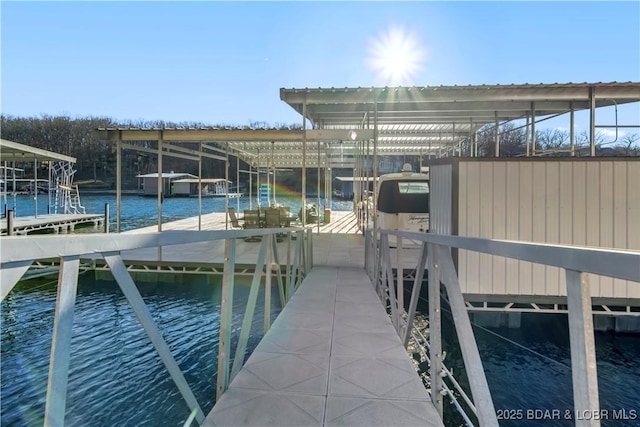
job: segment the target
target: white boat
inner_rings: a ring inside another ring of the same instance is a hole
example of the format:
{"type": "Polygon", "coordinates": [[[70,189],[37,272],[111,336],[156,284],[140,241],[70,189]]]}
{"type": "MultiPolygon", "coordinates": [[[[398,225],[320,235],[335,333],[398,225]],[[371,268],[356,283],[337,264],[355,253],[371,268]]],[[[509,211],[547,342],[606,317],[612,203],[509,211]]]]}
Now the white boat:
{"type": "MultiPolygon", "coordinates": [[[[376,188],[377,194],[377,205],[375,213],[378,228],[385,229],[418,232],[429,232],[429,174],[412,172],[410,164],[404,164],[402,172],[382,175],[376,188]]],[[[390,236],[390,245],[395,246],[395,236],[390,236]]],[[[373,226],[371,217],[369,227],[373,226]]]]}

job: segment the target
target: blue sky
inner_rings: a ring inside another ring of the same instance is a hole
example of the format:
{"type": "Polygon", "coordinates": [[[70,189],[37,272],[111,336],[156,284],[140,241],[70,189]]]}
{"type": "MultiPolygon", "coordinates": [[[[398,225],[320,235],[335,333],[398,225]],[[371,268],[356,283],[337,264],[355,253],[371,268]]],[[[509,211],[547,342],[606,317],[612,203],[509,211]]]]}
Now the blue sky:
{"type": "MultiPolygon", "coordinates": [[[[393,28],[410,36],[420,53],[419,68],[406,85],[444,85],[640,81],[640,2],[229,2],[1,2],[1,109],[4,114],[27,116],[66,114],[72,116],[107,116],[120,120],[196,121],[211,124],[247,125],[251,120],[277,124],[301,123],[300,116],[279,99],[279,88],[383,86],[387,84],[370,66],[372,47],[393,28]]],[[[622,121],[638,124],[637,109],[623,112],[622,121]]]]}

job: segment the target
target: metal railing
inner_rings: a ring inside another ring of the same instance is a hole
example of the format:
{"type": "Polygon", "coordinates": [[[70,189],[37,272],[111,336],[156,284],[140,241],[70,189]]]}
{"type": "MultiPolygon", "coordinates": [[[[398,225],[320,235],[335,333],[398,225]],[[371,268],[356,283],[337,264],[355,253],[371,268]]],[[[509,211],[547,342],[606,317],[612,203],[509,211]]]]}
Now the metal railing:
{"type": "Polygon", "coordinates": [[[6,297],[35,261],[45,259],[59,259],[59,270],[44,419],[44,426],[64,426],[70,357],[71,339],[78,278],[82,258],[103,257],[115,279],[187,404],[191,412],[184,417],[202,423],[206,417],[141,296],[121,256],[122,251],[157,247],[159,251],[164,247],[223,239],[225,247],[220,323],[216,399],[226,390],[230,382],[243,365],[252,321],[263,275],[265,290],[264,331],[268,330],[271,324],[270,314],[272,277],[275,272],[282,307],[286,304],[312,266],[312,227],[302,228],[211,231],[170,231],[128,235],[116,234],[100,234],[56,236],[2,237],[0,259],[0,301],[6,297]],[[230,370],[232,315],[236,250],[236,239],[257,236],[263,238],[256,259],[256,264],[233,364],[230,370]],[[286,234],[286,255],[280,254],[276,242],[276,235],[286,234]],[[286,262],[283,280],[281,260],[286,262]]]}
{"type": "MultiPolygon", "coordinates": [[[[457,392],[460,397],[464,402],[469,410],[477,417],[477,411],[473,403],[466,392],[455,378],[452,371],[448,369],[444,363],[444,357],[442,357],[442,370],[440,375],[443,379],[442,385],[441,395],[447,395],[457,411],[461,416],[468,427],[472,427],[474,424],[460,403],[455,393],[457,392]],[[449,387],[443,380],[446,379],[452,384],[449,387]]],[[[428,339],[414,322],[414,326],[411,330],[411,339],[415,346],[417,351],[431,367],[431,348],[428,339]]]]}
{"type": "MultiPolygon", "coordinates": [[[[406,346],[411,334],[425,269],[428,270],[429,330],[431,398],[442,419],[443,411],[441,396],[448,393],[442,382],[443,371],[442,358],[440,293],[442,283],[447,294],[479,423],[483,426],[498,426],[497,418],[451,253],[451,247],[557,267],[565,269],[574,403],[575,414],[598,413],[599,407],[595,344],[589,280],[589,273],[636,282],[640,282],[640,252],[608,249],[508,241],[377,229],[365,233],[365,268],[381,300],[390,305],[392,322],[406,346]],[[400,250],[396,249],[398,275],[394,278],[389,235],[396,235],[398,247],[402,248],[402,238],[420,242],[420,252],[416,266],[411,298],[405,317],[404,312],[402,273],[400,250]]],[[[595,417],[576,417],[576,425],[600,426],[600,420],[595,417]]]]}

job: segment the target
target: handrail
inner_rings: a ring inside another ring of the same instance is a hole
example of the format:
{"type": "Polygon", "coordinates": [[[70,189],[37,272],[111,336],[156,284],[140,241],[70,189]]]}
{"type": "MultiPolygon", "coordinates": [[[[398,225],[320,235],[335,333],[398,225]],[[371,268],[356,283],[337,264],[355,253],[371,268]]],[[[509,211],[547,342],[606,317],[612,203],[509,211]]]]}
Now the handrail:
{"type": "MultiPolygon", "coordinates": [[[[640,251],[609,249],[501,240],[378,229],[366,231],[365,267],[380,297],[391,305],[392,322],[405,343],[411,331],[424,270],[429,270],[429,309],[430,331],[429,338],[433,352],[431,359],[431,399],[442,417],[441,392],[448,393],[446,385],[441,382],[442,364],[440,318],[440,283],[444,285],[447,293],[480,425],[497,426],[498,422],[475,340],[451,253],[452,248],[461,249],[562,268],[566,271],[568,317],[569,321],[574,403],[576,413],[594,413],[599,407],[593,324],[588,273],[597,274],[630,281],[640,282],[640,251]],[[396,288],[401,291],[403,284],[400,274],[393,276],[388,235],[410,239],[421,243],[422,251],[416,266],[416,275],[406,323],[397,321],[405,316],[398,316],[398,311],[403,312],[405,308],[396,296],[396,288]]],[[[600,426],[599,420],[589,420],[590,426],[600,426]]]]}
{"type": "MultiPolygon", "coordinates": [[[[465,402],[469,407],[474,414],[477,415],[477,411],[473,403],[468,396],[464,389],[460,385],[453,375],[453,373],[442,363],[442,371],[451,381],[455,389],[460,393],[462,397],[465,402]]],[[[414,331],[417,336],[421,339],[425,346],[427,350],[431,351],[431,349],[428,340],[420,330],[414,326],[414,331]]],[[[422,351],[422,346],[412,333],[414,340],[419,346],[422,351]]],[[[431,363],[429,357],[425,354],[429,363],[431,363]]]]}
{"type": "Polygon", "coordinates": [[[297,227],[247,230],[201,231],[169,231],[138,234],[102,234],[63,236],[19,236],[3,237],[0,255],[0,300],[4,299],[35,260],[56,258],[60,259],[60,272],[58,278],[58,293],[55,310],[44,421],[44,426],[59,426],[64,424],[74,306],[81,258],[103,257],[117,282],[187,404],[191,412],[186,425],[194,418],[201,424],[204,420],[204,414],[146,305],[122,259],[121,251],[220,240],[225,240],[225,256],[223,273],[218,368],[217,400],[226,388],[243,363],[261,279],[265,275],[265,306],[265,332],[270,326],[270,296],[271,276],[276,271],[281,303],[284,307],[312,266],[312,227],[297,227]],[[233,369],[230,369],[231,335],[236,239],[260,235],[263,240],[258,256],[244,318],[237,345],[233,369]],[[286,278],[283,282],[275,234],[287,233],[286,278]],[[292,236],[296,234],[295,248],[291,248],[292,236]]]}
{"type": "MultiPolygon", "coordinates": [[[[477,412],[475,406],[468,396],[465,391],[455,379],[451,371],[442,363],[442,370],[440,375],[444,378],[448,378],[452,383],[454,387],[459,393],[473,414],[477,416],[477,412]]],[[[413,340],[419,351],[431,367],[431,359],[427,351],[431,352],[428,340],[417,327],[418,326],[414,325],[412,335],[413,340]]],[[[468,426],[473,426],[473,424],[453,393],[446,383],[443,382],[442,387],[468,426]]]]}

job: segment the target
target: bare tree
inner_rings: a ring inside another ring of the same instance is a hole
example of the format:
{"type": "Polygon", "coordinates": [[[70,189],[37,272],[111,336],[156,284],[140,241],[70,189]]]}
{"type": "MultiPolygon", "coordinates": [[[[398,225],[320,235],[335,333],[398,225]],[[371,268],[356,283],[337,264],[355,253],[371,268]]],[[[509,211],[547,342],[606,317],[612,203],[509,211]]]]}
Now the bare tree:
{"type": "MultiPolygon", "coordinates": [[[[524,128],[517,129],[514,123],[508,122],[499,127],[499,132],[500,156],[505,157],[514,157],[522,155],[526,153],[526,136],[524,128]]],[[[478,138],[479,156],[484,157],[491,157],[495,155],[495,127],[490,125],[482,128],[478,133],[478,138]]]]}
{"type": "Polygon", "coordinates": [[[633,145],[640,140],[640,136],[636,133],[633,134],[625,134],[621,139],[621,141],[616,148],[620,149],[624,152],[626,156],[640,156],[640,144],[633,145]]]}
{"type": "Polygon", "coordinates": [[[569,136],[568,132],[558,129],[545,128],[536,132],[536,140],[541,148],[546,151],[565,151],[569,150],[569,136]]]}

